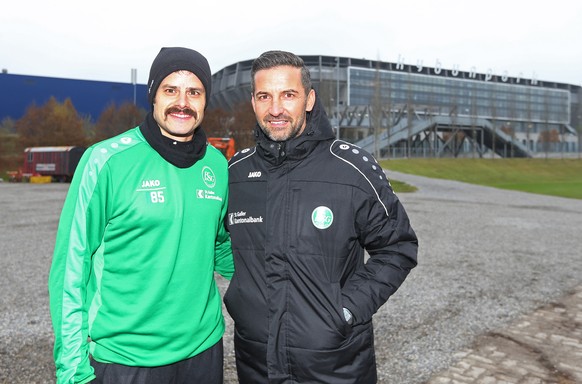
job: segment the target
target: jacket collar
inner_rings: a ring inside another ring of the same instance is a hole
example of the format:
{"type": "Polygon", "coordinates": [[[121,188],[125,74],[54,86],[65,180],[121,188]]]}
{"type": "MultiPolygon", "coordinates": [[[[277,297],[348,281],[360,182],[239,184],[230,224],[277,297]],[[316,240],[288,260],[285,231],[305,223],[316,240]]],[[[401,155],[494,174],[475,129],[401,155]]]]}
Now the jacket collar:
{"type": "Polygon", "coordinates": [[[195,164],[199,159],[203,158],[206,152],[206,136],[201,126],[196,129],[192,140],[187,142],[179,142],[171,139],[161,134],[160,128],[153,116],[152,112],[148,112],[144,122],[140,126],[140,130],[144,137],[151,147],[155,150],[168,162],[179,168],[188,168],[195,164]]]}
{"type": "Polygon", "coordinates": [[[287,159],[292,160],[299,160],[305,158],[320,142],[335,138],[334,133],[328,118],[317,94],[313,110],[307,113],[305,129],[300,136],[294,138],[286,141],[278,142],[272,140],[266,136],[258,124],[255,126],[255,134],[257,145],[257,152],[267,161],[275,165],[279,165],[287,159]]]}

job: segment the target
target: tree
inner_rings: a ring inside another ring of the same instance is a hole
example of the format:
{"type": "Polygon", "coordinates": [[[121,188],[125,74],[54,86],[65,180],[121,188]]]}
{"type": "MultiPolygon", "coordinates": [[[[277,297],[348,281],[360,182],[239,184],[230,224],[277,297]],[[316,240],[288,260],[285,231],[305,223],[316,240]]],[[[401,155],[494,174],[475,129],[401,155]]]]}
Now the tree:
{"type": "Polygon", "coordinates": [[[491,158],[494,158],[496,154],[497,126],[497,97],[497,92],[498,88],[495,86],[491,88],[491,92],[489,100],[490,102],[490,106],[491,120],[492,130],[491,151],[491,158]]]}
{"type": "Polygon", "coordinates": [[[15,125],[15,121],[11,118],[9,117],[5,117],[0,123],[0,133],[12,134],[16,133],[15,125]]]}
{"type": "Polygon", "coordinates": [[[257,121],[252,106],[250,102],[242,102],[235,107],[234,112],[234,122],[232,131],[238,148],[247,148],[255,145],[254,131],[257,121]]]}
{"type": "Polygon", "coordinates": [[[558,143],[560,143],[560,134],[558,130],[554,128],[555,129],[549,129],[549,128],[541,132],[538,139],[542,146],[542,148],[545,152],[547,158],[551,147],[554,146],[558,143]]]}
{"type": "Polygon", "coordinates": [[[531,87],[527,87],[527,108],[526,112],[527,114],[526,118],[527,116],[526,136],[527,146],[528,152],[532,153],[534,150],[532,143],[531,134],[531,129],[533,126],[533,117],[532,102],[531,87]]]}
{"type": "Polygon", "coordinates": [[[414,95],[413,97],[412,82],[410,72],[408,72],[407,75],[406,87],[407,85],[406,94],[406,104],[407,126],[406,154],[407,158],[412,156],[411,150],[412,142],[412,137],[413,117],[415,113],[413,103],[414,95]]]}
{"type": "Polygon", "coordinates": [[[578,158],[581,159],[582,157],[582,148],[581,144],[582,128],[582,102],[579,101],[582,100],[582,86],[580,89],[579,87],[577,94],[579,102],[575,112],[575,116],[574,120],[577,131],[578,158]]]}
{"type": "Polygon", "coordinates": [[[94,136],[90,141],[98,142],[117,135],[131,128],[135,127],[143,121],[147,113],[144,109],[138,107],[132,103],[126,102],[118,107],[112,102],[103,112],[100,116],[94,128],[94,136]]]}
{"type": "Polygon", "coordinates": [[[207,111],[202,125],[208,137],[230,137],[234,138],[237,149],[248,148],[255,144],[253,133],[253,129],[256,124],[256,118],[250,102],[243,102],[236,105],[230,113],[220,109],[215,109],[207,111]]]}
{"type": "Polygon", "coordinates": [[[393,102],[392,87],[393,75],[386,72],[386,77],[385,88],[383,91],[383,99],[386,103],[384,107],[386,120],[386,157],[391,157],[391,151],[390,153],[391,145],[391,136],[392,130],[394,123],[393,112],[392,114],[393,102]]]}
{"type": "MultiPolygon", "coordinates": [[[[510,121],[515,121],[518,116],[517,111],[517,94],[514,92],[510,92],[508,102],[508,111],[509,117],[508,115],[510,121]]],[[[507,122],[508,130],[504,132],[511,136],[510,155],[511,159],[515,157],[515,136],[516,138],[515,132],[518,127],[515,122],[512,128],[510,122],[507,122]]]]}
{"type": "Polygon", "coordinates": [[[369,120],[371,126],[373,130],[374,140],[374,148],[373,155],[376,159],[380,159],[380,151],[379,142],[381,133],[382,125],[382,89],[381,75],[379,65],[379,61],[376,62],[375,74],[373,84],[374,93],[371,101],[370,116],[369,120]]]}
{"type": "Polygon", "coordinates": [[[16,171],[22,164],[22,157],[23,149],[20,145],[16,134],[7,132],[0,129],[0,169],[2,172],[0,175],[0,180],[5,176],[4,171],[16,171]]]}
{"type": "MultiPolygon", "coordinates": [[[[477,91],[475,83],[468,83],[470,102],[470,114],[471,134],[472,158],[476,158],[477,152],[477,145],[478,141],[477,136],[477,125],[478,113],[479,113],[477,104],[477,91]]],[[[481,158],[481,151],[479,151],[479,155],[481,158]]]]}
{"type": "Polygon", "coordinates": [[[545,158],[548,158],[551,145],[554,141],[555,135],[551,133],[550,126],[551,128],[550,119],[550,108],[547,91],[545,94],[544,92],[543,117],[544,123],[543,125],[545,129],[540,135],[539,140],[542,144],[542,147],[545,154],[545,158]]]}
{"type": "Polygon", "coordinates": [[[218,109],[207,110],[205,114],[202,126],[205,132],[208,137],[230,137],[231,135],[230,129],[232,125],[233,116],[222,109],[216,108],[218,109]]]}
{"type": "Polygon", "coordinates": [[[69,97],[62,103],[57,102],[56,98],[52,97],[43,106],[39,107],[33,104],[27,111],[25,115],[15,123],[16,131],[19,137],[20,144],[24,147],[45,146],[85,146],[87,142],[83,128],[83,120],[78,114],[69,97]]]}

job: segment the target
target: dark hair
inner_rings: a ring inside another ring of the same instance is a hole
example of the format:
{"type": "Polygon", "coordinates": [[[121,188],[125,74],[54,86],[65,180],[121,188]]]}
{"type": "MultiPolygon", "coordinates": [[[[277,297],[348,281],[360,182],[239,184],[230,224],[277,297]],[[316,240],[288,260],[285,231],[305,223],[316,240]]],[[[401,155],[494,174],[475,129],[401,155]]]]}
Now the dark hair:
{"type": "Polygon", "coordinates": [[[255,75],[258,71],[281,66],[290,66],[301,69],[301,78],[302,84],[305,89],[305,93],[308,94],[312,87],[311,79],[309,70],[305,65],[304,61],[298,56],[292,53],[284,51],[272,50],[263,53],[253,61],[251,72],[251,92],[254,96],[255,84],[255,75]]]}

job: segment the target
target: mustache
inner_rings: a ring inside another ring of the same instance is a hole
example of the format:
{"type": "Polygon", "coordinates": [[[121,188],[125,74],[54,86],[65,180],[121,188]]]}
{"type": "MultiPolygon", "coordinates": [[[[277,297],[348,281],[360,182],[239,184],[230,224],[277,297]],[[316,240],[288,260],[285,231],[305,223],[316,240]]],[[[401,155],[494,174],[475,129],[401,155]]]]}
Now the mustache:
{"type": "Polygon", "coordinates": [[[166,116],[172,113],[180,113],[188,115],[196,118],[198,114],[197,113],[197,112],[192,109],[188,107],[181,108],[181,107],[174,106],[169,108],[164,112],[166,116]]]}

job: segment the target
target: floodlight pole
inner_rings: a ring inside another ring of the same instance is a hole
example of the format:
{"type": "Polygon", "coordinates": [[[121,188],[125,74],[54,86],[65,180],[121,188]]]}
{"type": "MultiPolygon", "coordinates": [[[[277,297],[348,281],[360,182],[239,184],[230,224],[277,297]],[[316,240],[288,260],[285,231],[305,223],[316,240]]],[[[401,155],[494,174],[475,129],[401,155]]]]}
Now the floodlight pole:
{"type": "Polygon", "coordinates": [[[137,69],[133,68],[131,70],[131,81],[133,85],[133,102],[135,106],[136,104],[136,92],[137,74],[137,69]]]}

